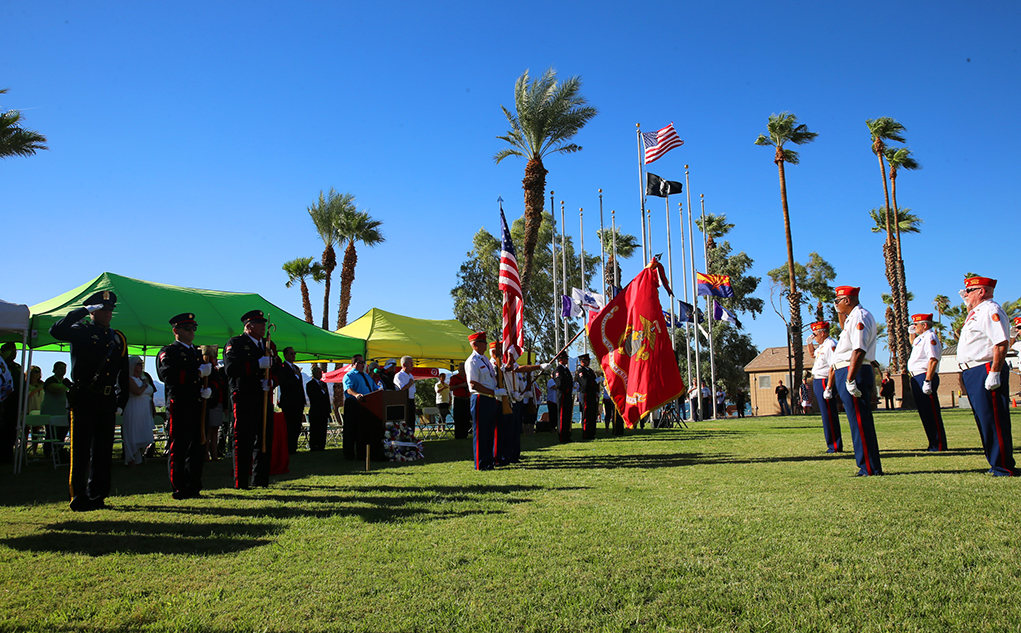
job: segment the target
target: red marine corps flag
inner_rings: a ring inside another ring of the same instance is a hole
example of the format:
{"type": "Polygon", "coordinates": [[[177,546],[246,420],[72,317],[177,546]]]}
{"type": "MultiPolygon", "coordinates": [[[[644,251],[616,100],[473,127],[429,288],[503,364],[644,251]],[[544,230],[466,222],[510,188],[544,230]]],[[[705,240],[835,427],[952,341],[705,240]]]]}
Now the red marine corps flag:
{"type": "Polygon", "coordinates": [[[670,290],[666,283],[662,265],[654,258],[640,274],[603,309],[593,317],[588,326],[589,340],[604,372],[607,390],[629,429],[644,415],[683,394],[685,390],[671,343],[659,298],[658,289],[661,282],[670,290]]]}

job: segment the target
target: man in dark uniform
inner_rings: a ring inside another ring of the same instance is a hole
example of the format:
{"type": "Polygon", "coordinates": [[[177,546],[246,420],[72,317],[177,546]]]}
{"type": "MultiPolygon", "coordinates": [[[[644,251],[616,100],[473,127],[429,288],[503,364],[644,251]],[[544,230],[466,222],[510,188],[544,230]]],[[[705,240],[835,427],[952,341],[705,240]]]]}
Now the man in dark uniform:
{"type": "Polygon", "coordinates": [[[557,366],[554,372],[553,377],[557,394],[559,413],[559,443],[571,443],[571,437],[573,421],[573,378],[568,366],[568,358],[566,353],[561,353],[557,358],[557,366]]]}
{"type": "Polygon", "coordinates": [[[202,472],[207,448],[201,443],[202,409],[202,399],[211,397],[211,389],[203,386],[203,378],[210,375],[213,366],[209,363],[203,363],[200,352],[192,345],[198,325],[192,313],[182,313],[171,318],[169,322],[173,327],[176,342],[162,348],[157,358],[157,374],[166,387],[167,399],[169,445],[168,450],[168,466],[173,498],[178,500],[200,497],[202,472]]]}
{"type": "Polygon", "coordinates": [[[74,310],[50,328],[50,333],[55,339],[71,342],[71,373],[74,384],[68,395],[71,445],[71,458],[69,482],[70,506],[73,511],[86,511],[104,508],[111,484],[112,451],[116,414],[126,404],[128,396],[128,361],[126,340],[122,332],[109,328],[117,297],[112,291],[99,291],[85,300],[84,307],[74,310]],[[82,321],[91,314],[91,322],[82,321]]]}
{"type": "Polygon", "coordinates": [[[288,444],[288,450],[290,454],[296,453],[303,424],[305,397],[301,370],[294,363],[296,356],[295,351],[291,346],[283,349],[284,362],[279,372],[280,388],[279,405],[284,414],[287,428],[288,444]]]}
{"type": "Polygon", "coordinates": [[[328,385],[322,381],[322,370],[319,365],[314,364],[311,371],[313,379],[308,382],[305,387],[309,403],[309,451],[320,451],[325,450],[328,424],[331,407],[331,400],[328,385]]]}
{"type": "Polygon", "coordinates": [[[17,350],[16,345],[12,342],[8,342],[0,346],[0,357],[5,363],[12,379],[13,390],[0,406],[0,438],[2,438],[2,447],[0,447],[0,463],[9,464],[14,461],[14,448],[17,437],[17,431],[19,408],[23,391],[24,374],[21,365],[15,362],[17,350]]]}
{"type": "Polygon", "coordinates": [[[450,387],[452,399],[452,411],[454,423],[454,439],[466,439],[471,431],[471,419],[470,400],[471,394],[469,390],[463,362],[458,365],[457,372],[450,377],[450,387]]]}
{"type": "Polygon", "coordinates": [[[590,354],[583,354],[579,356],[579,363],[576,373],[579,406],[582,422],[582,440],[589,440],[595,439],[598,420],[598,410],[599,388],[595,373],[590,367],[590,354]]]}
{"type": "Polygon", "coordinates": [[[234,467],[236,488],[247,489],[251,486],[268,486],[271,455],[273,423],[272,419],[273,411],[272,406],[264,407],[273,385],[272,373],[269,379],[265,378],[266,370],[271,369],[276,359],[275,346],[265,341],[266,320],[261,310],[252,310],[240,318],[244,325],[244,333],[229,340],[225,346],[224,358],[234,410],[234,467]]]}

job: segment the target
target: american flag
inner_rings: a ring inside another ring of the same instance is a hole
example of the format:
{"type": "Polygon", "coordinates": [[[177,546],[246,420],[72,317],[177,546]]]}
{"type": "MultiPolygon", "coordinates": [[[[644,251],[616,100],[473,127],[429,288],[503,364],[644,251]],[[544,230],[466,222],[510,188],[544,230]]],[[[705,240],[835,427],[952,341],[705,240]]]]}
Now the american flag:
{"type": "Polygon", "coordinates": [[[519,272],[514,247],[502,207],[501,208],[501,247],[499,281],[499,288],[503,293],[502,319],[503,323],[502,337],[503,359],[504,363],[516,360],[523,352],[523,298],[521,289],[519,272]]]}
{"type": "Polygon", "coordinates": [[[679,137],[671,122],[669,125],[661,129],[655,133],[642,133],[645,149],[645,164],[648,164],[656,160],[673,148],[683,145],[683,141],[679,137]]]}

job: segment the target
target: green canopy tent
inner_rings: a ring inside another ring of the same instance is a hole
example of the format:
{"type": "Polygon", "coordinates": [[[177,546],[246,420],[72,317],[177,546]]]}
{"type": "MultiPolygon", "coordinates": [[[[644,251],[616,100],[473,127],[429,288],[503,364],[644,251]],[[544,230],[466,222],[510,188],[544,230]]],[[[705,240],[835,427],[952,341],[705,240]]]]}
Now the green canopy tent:
{"type": "Polygon", "coordinates": [[[365,340],[365,355],[367,359],[399,358],[404,355],[410,355],[418,366],[447,368],[465,360],[473,352],[467,337],[473,332],[456,320],[430,320],[413,318],[373,308],[355,321],[340,329],[338,333],[365,340]]]}
{"type": "MultiPolygon", "coordinates": [[[[39,351],[69,351],[69,344],[55,339],[49,334],[49,327],[73,310],[82,306],[84,300],[97,291],[110,290],[117,294],[117,304],[111,326],[124,333],[129,345],[129,354],[153,355],[163,346],[173,342],[174,336],[168,321],[170,317],[186,312],[194,313],[199,325],[194,343],[198,345],[219,345],[221,350],[229,338],[243,332],[242,315],[251,310],[261,309],[275,327],[270,334],[278,349],[293,347],[299,360],[308,361],[350,357],[365,350],[365,340],[324,330],[286,312],[253,293],[241,293],[187,288],[138,280],[110,273],[104,273],[91,281],[50,300],[31,307],[31,333],[28,346],[39,351]]],[[[7,340],[0,332],[0,340],[7,340]]]]}

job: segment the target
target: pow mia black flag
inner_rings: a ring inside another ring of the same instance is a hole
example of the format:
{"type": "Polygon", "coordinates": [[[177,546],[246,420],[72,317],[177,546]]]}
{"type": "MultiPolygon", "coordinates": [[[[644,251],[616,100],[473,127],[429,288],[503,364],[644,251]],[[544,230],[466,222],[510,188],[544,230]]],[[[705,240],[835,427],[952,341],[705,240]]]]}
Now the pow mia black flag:
{"type": "Polygon", "coordinates": [[[674,181],[665,180],[650,172],[647,172],[647,180],[646,195],[661,197],[665,197],[672,194],[678,194],[682,193],[682,183],[674,181]]]}

